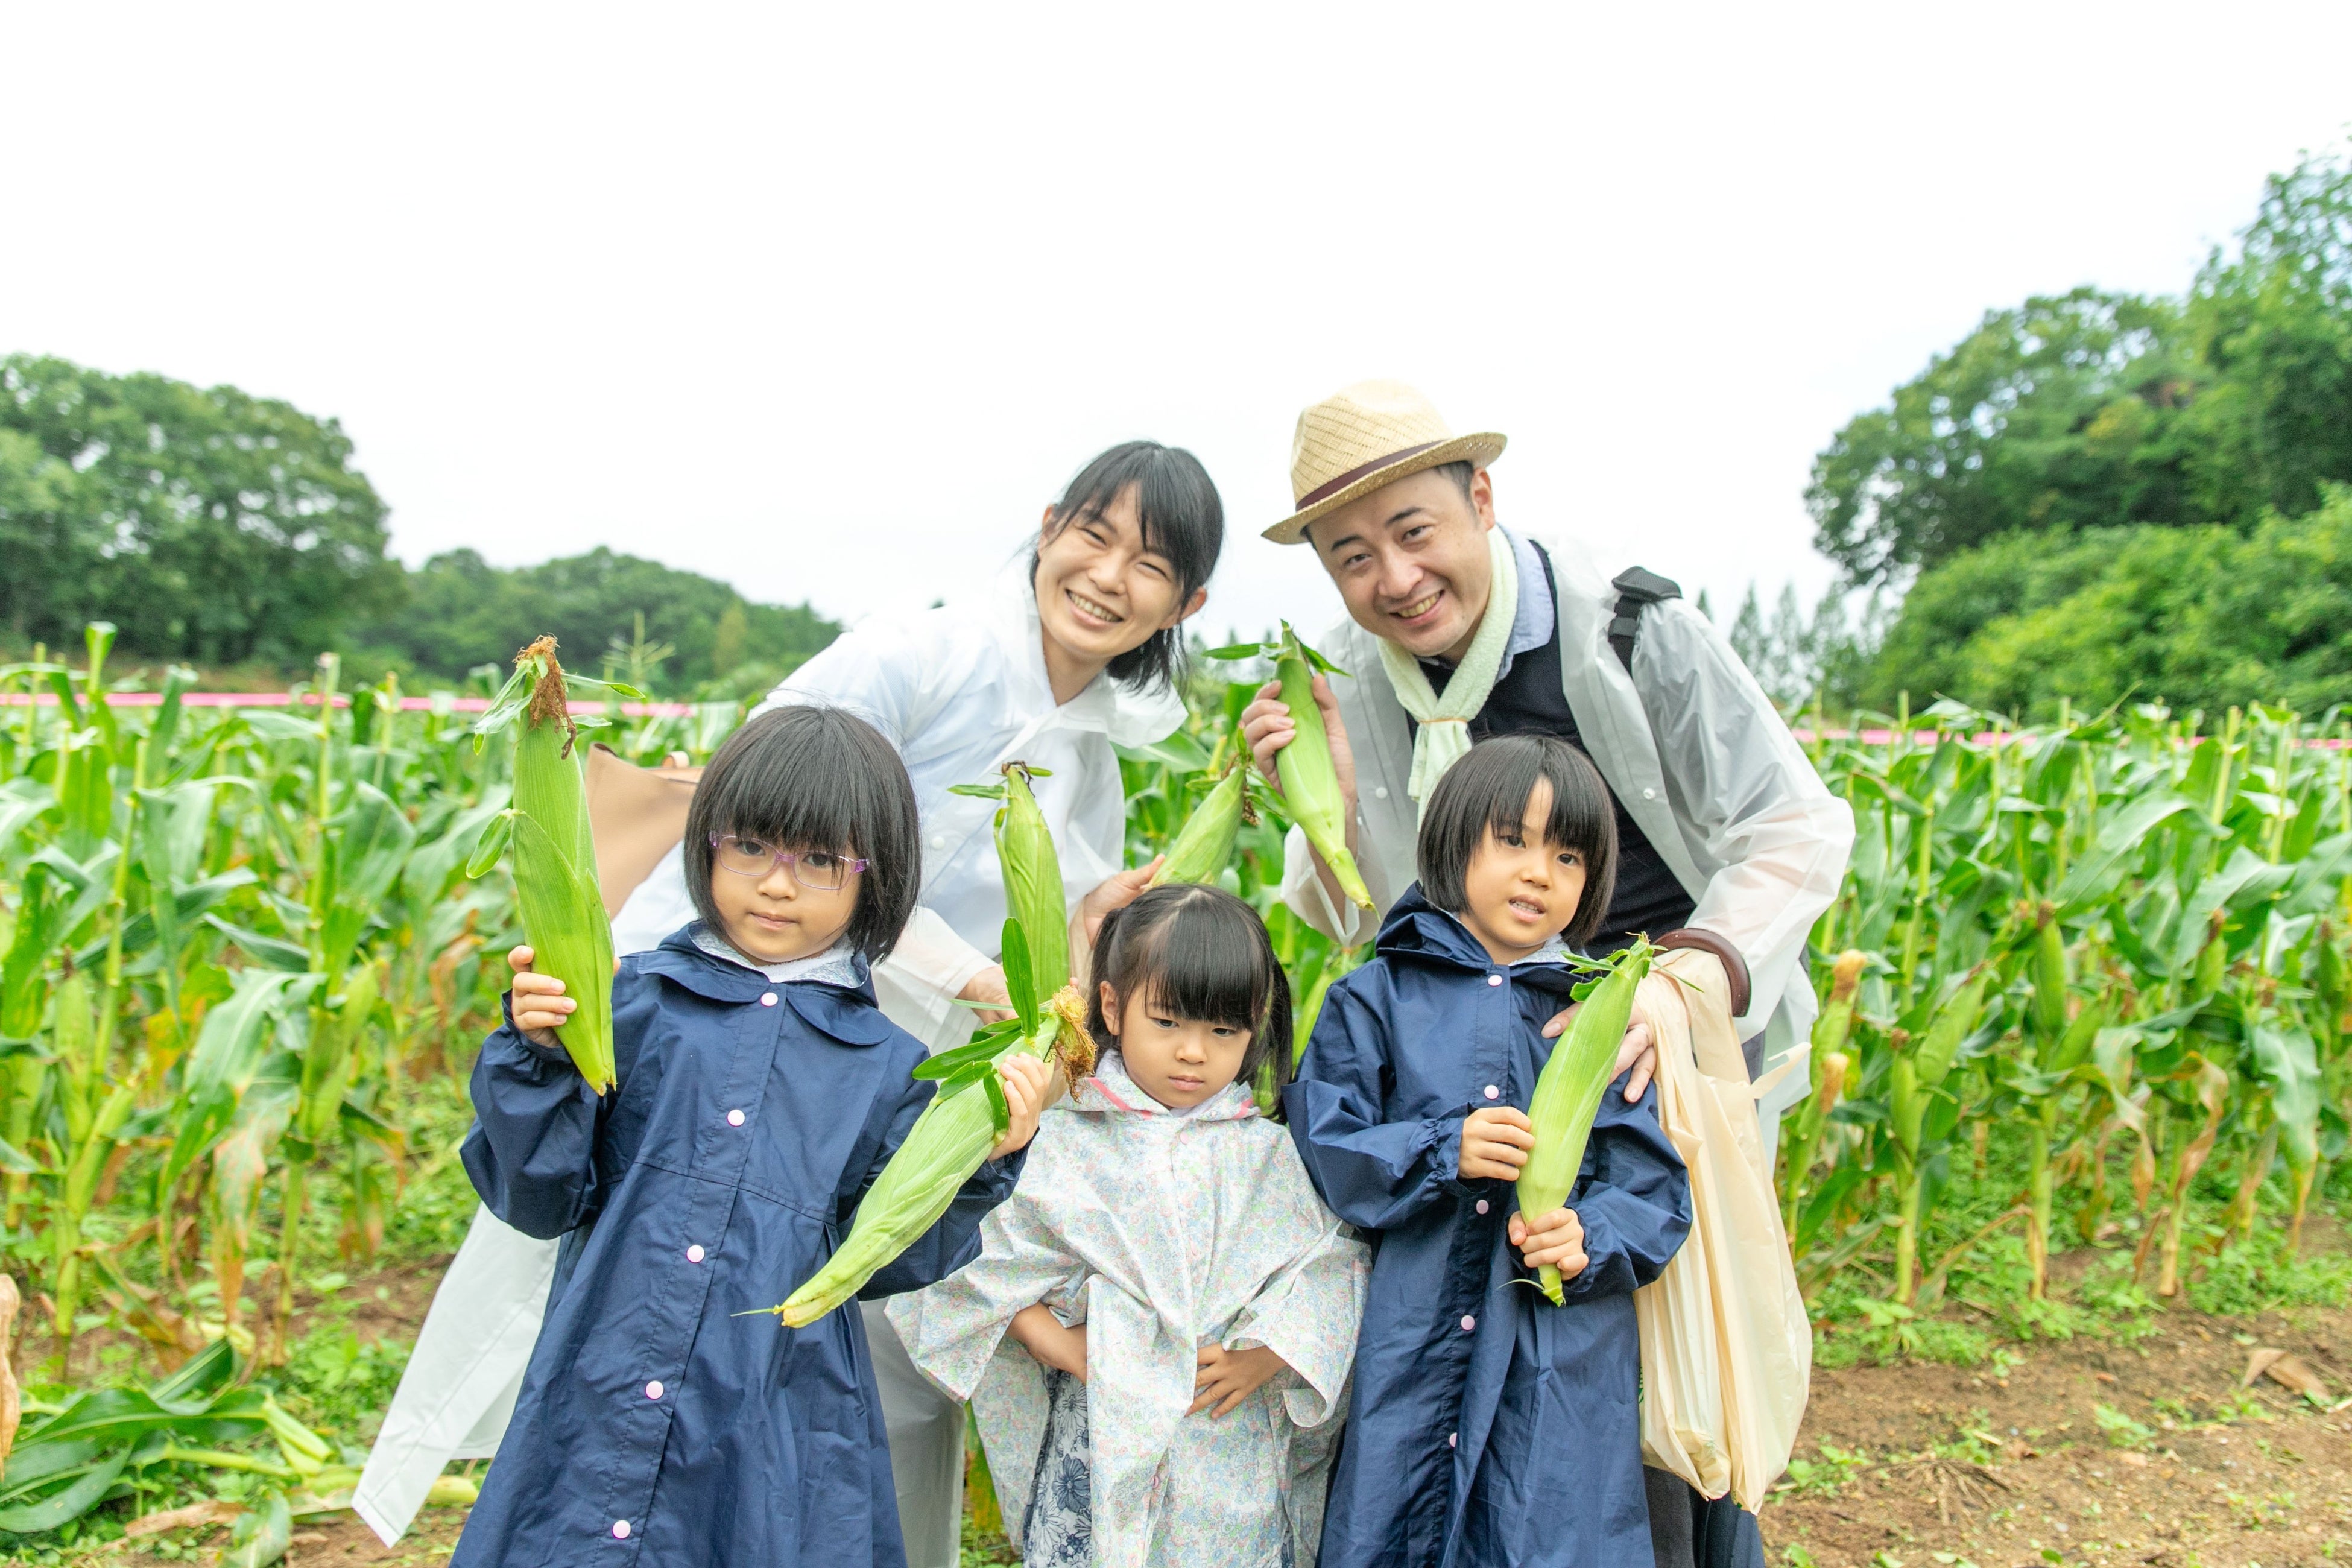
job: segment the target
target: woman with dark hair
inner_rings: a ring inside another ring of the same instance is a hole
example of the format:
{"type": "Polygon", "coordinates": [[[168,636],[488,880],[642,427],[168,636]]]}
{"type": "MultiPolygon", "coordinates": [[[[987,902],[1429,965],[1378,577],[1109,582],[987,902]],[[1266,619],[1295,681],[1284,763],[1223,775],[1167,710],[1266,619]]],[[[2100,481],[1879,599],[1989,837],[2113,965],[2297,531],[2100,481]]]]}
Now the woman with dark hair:
{"type": "MultiPolygon", "coordinates": [[[[1073,963],[1082,968],[1094,927],[1144,889],[1152,867],[1123,871],[1125,801],[1116,747],[1150,744],[1181,726],[1181,623],[1201,609],[1221,550],[1224,519],[1217,488],[1191,452],[1139,439],[1105,450],[1080,468],[993,584],[966,601],[865,620],[779,685],[760,710],[803,704],[840,708],[871,723],[901,756],[917,793],[922,850],[919,902],[896,946],[870,979],[885,1015],[937,1051],[962,1042],[977,1016],[966,1004],[1008,1002],[996,947],[1007,909],[991,828],[994,805],[950,793],[1017,759],[1046,773],[1034,786],[1058,850],[1074,924],[1073,963]]],[[[440,1292],[458,1308],[427,1322],[405,1380],[355,1503],[388,1540],[401,1531],[445,1461],[493,1448],[541,1311],[551,1253],[480,1216],[440,1292]]],[[[911,1568],[956,1568],[964,1417],[912,1368],[878,1309],[867,1313],[911,1568]]],[[[649,950],[694,918],[682,844],[631,894],[613,922],[616,952],[649,950]]]]}

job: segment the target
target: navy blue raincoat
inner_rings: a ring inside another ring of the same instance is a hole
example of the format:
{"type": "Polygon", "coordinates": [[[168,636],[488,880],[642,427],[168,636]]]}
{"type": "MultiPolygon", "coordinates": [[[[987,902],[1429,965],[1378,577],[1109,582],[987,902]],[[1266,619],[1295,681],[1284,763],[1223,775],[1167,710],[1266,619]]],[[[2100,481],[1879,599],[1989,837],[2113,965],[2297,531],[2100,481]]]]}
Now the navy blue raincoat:
{"type": "Polygon", "coordinates": [[[1542,1299],[1505,1233],[1516,1203],[1512,1183],[1460,1179],[1461,1129],[1471,1110],[1507,1103],[1525,1110],[1551,1046],[1541,1026],[1569,1002],[1577,973],[1556,963],[1498,966],[1461,922],[1427,903],[1416,887],[1397,902],[1379,934],[1376,959],[1330,987],[1286,1104],[1288,1123],[1315,1186],[1339,1217],[1360,1228],[1376,1248],[1342,1451],[1332,1483],[1318,1568],[1648,1568],[1654,1563],[1638,1437],[1639,1344],[1632,1291],[1656,1278],[1684,1238],[1691,1218],[1686,1171],[1658,1124],[1654,1089],[1630,1106],[1615,1087],[1604,1095],[1570,1205],[1582,1220],[1589,1263],[1556,1308],[1542,1299]]]}
{"type": "MultiPolygon", "coordinates": [[[[879,1013],[870,985],[782,983],[700,952],[684,931],[623,963],[614,985],[618,1089],[599,1100],[562,1052],[541,1049],[508,1024],[488,1037],[471,1079],[477,1122],[462,1151],[476,1188],[494,1214],[531,1237],[564,1238],[546,1316],[510,1425],[455,1554],[454,1568],[547,1564],[816,1565],[822,1568],[900,1568],[904,1560],[883,1419],[860,1313],[845,1308],[797,1331],[764,1314],[824,1264],[845,1233],[858,1201],[934,1091],[909,1076],[926,1049],[879,1013]]],[[[867,1298],[935,1282],[978,1254],[978,1221],[1014,1188],[1022,1155],[983,1164],[935,1227],[866,1286],[867,1298]]]]}

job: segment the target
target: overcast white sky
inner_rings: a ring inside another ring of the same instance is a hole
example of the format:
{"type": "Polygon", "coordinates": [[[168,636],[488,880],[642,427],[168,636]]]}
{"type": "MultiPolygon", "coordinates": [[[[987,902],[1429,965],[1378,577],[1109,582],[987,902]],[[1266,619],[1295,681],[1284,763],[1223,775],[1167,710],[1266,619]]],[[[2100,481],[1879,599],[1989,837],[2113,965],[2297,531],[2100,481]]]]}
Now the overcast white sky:
{"type": "Polygon", "coordinates": [[[1639,561],[1729,607],[1748,583],[1825,584],[1801,500],[1811,458],[1832,432],[1999,305],[2080,283],[2171,291],[2252,212],[2265,174],[2341,141],[2352,115],[2352,5],[1269,5],[391,6],[0,5],[12,147],[0,239],[0,347],[247,388],[343,420],[409,561],[463,543],[512,564],[609,543],[845,617],[958,593],[993,572],[1071,472],[1099,447],[1139,434],[1193,447],[1222,486],[1231,531],[1206,622],[1254,630],[1280,614],[1319,626],[1338,605],[1310,557],[1255,537],[1290,506],[1286,462],[1297,409],[1352,379],[1388,374],[1421,384],[1455,425],[1512,437],[1494,473],[1504,520],[1585,537],[1610,570],[1639,561]]]}

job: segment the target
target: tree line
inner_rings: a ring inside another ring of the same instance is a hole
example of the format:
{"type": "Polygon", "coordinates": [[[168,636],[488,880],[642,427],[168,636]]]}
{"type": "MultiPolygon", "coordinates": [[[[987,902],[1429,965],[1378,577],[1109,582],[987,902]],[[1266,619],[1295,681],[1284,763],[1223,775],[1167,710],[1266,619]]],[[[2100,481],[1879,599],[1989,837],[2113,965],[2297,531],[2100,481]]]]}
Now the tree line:
{"type": "Polygon", "coordinates": [[[19,654],[38,644],[76,647],[92,619],[121,625],[124,655],[219,669],[296,670],[331,648],[365,679],[393,669],[422,680],[457,681],[480,664],[504,664],[524,634],[555,634],[570,660],[587,668],[609,659],[671,693],[758,689],[826,645],[840,628],[810,608],[752,603],[725,583],[605,549],[518,570],[494,567],[470,548],[439,554],[412,572],[388,552],[387,506],[352,462],[353,445],[338,422],[226,386],[201,388],[158,374],[111,375],[52,357],[20,354],[0,359],[0,641],[19,654]]]}
{"type": "Polygon", "coordinates": [[[1769,618],[1750,597],[1736,637],[1782,700],[1891,710],[1905,691],[1916,709],[1937,694],[2011,713],[2045,715],[2063,699],[2100,705],[2130,694],[2187,709],[2285,701],[2313,715],[2352,696],[2352,497],[2340,488],[2352,483],[2352,162],[2329,153],[2273,176],[2235,247],[2216,248],[2179,297],[2146,297],[2083,288],[1988,312],[1978,328],[1877,407],[1850,421],[1817,457],[1807,495],[1818,549],[1841,567],[1840,585],[1810,618],[1789,601],[1769,618]]]}

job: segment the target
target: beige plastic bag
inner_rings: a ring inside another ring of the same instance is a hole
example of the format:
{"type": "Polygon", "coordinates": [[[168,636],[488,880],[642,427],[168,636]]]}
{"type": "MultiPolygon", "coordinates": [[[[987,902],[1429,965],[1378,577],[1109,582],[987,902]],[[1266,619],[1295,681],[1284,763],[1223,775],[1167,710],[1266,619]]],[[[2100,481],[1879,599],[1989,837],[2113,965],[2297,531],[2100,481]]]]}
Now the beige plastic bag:
{"type": "Polygon", "coordinates": [[[1677,1474],[1711,1500],[1730,1493],[1741,1507],[1755,1512],[1790,1457],[1808,1397],[1811,1339],[1764,1151],[1754,1104],[1788,1072],[1807,1070],[1803,1050],[1751,1085],[1727,1008],[1727,985],[1719,959],[1700,950],[1671,953],[1642,985],[1638,1005],[1652,1023],[1660,1058],[1657,1080],[1662,1123],[1688,1167],[1694,1215],[1690,1236],[1659,1279],[1635,1294],[1643,1366],[1642,1428],[1644,1463],[1677,1474]]]}

